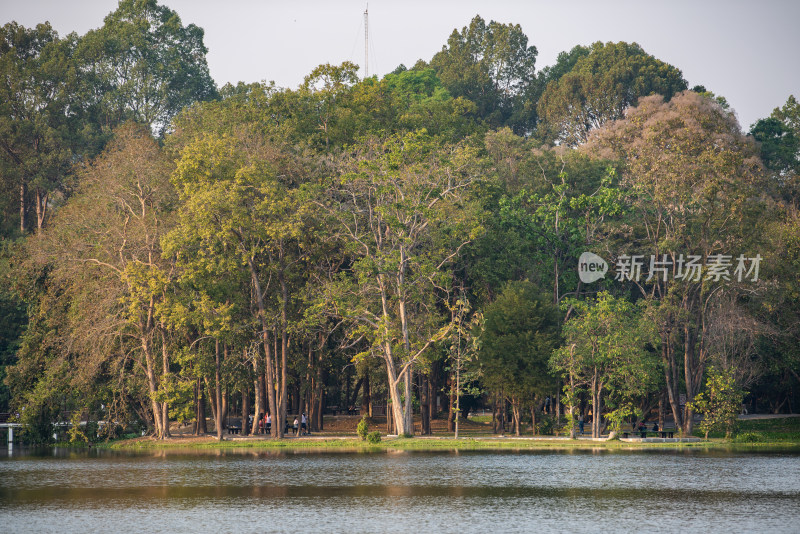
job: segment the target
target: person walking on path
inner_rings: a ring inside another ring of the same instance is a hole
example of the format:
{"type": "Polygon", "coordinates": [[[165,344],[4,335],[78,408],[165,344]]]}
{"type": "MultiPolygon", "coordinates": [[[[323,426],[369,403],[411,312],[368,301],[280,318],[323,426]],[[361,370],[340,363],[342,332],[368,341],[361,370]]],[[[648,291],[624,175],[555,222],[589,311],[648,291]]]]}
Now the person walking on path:
{"type": "Polygon", "coordinates": [[[305,413],[303,413],[301,417],[301,432],[302,436],[307,434],[307,418],[305,413]]]}
{"type": "Polygon", "coordinates": [[[578,421],[579,431],[582,436],[584,432],[584,418],[582,414],[580,416],[579,414],[578,421]]]}
{"type": "Polygon", "coordinates": [[[293,422],[293,434],[296,436],[298,433],[298,420],[296,416],[293,422]]]}

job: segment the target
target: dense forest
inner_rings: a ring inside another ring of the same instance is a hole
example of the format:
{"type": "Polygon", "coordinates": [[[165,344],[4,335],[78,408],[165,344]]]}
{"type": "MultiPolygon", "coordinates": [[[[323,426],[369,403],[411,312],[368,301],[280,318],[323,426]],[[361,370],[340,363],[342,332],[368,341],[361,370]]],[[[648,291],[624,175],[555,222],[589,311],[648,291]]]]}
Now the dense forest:
{"type": "Polygon", "coordinates": [[[97,31],[59,36],[46,22],[29,29],[12,22],[0,28],[0,409],[23,423],[29,440],[48,440],[52,423],[73,411],[104,422],[109,437],[134,428],[168,438],[171,422],[193,422],[196,433],[229,414],[277,417],[308,412],[310,429],[319,430],[330,408],[387,416],[395,434],[429,434],[435,417],[454,422],[479,406],[493,411],[495,428],[518,433],[523,423],[541,433],[591,414],[592,435],[654,415],[691,434],[698,412],[709,425],[720,410],[793,411],[800,378],[800,217],[800,108],[794,96],[744,133],[727,101],[631,42],[599,42],[560,53],[555,64],[537,69],[537,51],[518,25],[475,19],[453,32],[433,58],[362,80],[354,63],[318,66],[294,90],[263,83],[216,87],[208,72],[202,28],[183,25],[177,13],[153,0],[122,0],[97,31]]]}

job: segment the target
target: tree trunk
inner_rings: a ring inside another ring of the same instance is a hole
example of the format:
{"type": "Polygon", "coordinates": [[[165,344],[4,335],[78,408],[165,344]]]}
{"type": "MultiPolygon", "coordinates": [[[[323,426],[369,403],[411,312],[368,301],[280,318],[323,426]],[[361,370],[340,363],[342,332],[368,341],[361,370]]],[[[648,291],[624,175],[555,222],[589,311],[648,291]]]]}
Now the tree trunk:
{"type": "Polygon", "coordinates": [[[421,433],[424,435],[431,435],[430,414],[430,406],[429,381],[427,376],[421,373],[419,375],[419,383],[418,387],[420,396],[421,427],[421,433]]]}
{"type": "MultiPolygon", "coordinates": [[[[267,370],[267,379],[268,383],[266,388],[268,396],[269,411],[273,419],[272,432],[272,436],[282,438],[283,436],[283,420],[280,418],[275,397],[276,393],[273,369],[273,364],[269,341],[268,326],[266,320],[266,313],[264,304],[263,295],[254,262],[252,258],[248,258],[248,264],[255,293],[256,301],[258,308],[258,314],[262,328],[262,340],[264,348],[265,359],[265,363],[267,370]]],[[[247,422],[243,421],[243,426],[247,422]]]]}
{"type": "Polygon", "coordinates": [[[449,432],[455,432],[456,403],[455,396],[456,394],[455,389],[455,385],[453,382],[452,372],[448,378],[449,382],[448,417],[447,427],[449,432]]]}
{"type": "Polygon", "coordinates": [[[281,336],[281,366],[280,389],[280,399],[279,414],[283,420],[287,414],[287,397],[288,363],[288,331],[287,310],[289,303],[289,299],[288,288],[285,277],[285,271],[284,244],[281,239],[279,250],[279,264],[278,277],[281,291],[280,310],[281,336]]]}
{"type": "MultiPolygon", "coordinates": [[[[166,336],[164,329],[161,329],[162,347],[162,361],[163,365],[162,372],[162,381],[167,379],[169,372],[169,363],[166,336]]],[[[164,437],[171,437],[169,426],[170,426],[169,419],[168,402],[164,401],[162,404],[162,417],[163,431],[162,433],[164,437]]]]}
{"type": "Polygon", "coordinates": [[[216,404],[216,400],[215,389],[211,385],[207,377],[204,377],[205,391],[207,391],[209,402],[211,408],[212,414],[212,418],[215,424],[215,434],[219,425],[218,408],[216,404]]]}
{"type": "Polygon", "coordinates": [[[601,400],[601,394],[602,382],[600,377],[598,368],[595,367],[593,376],[591,381],[592,407],[592,438],[600,438],[601,418],[602,411],[601,400]]]}
{"type": "Polygon", "coordinates": [[[196,435],[205,435],[207,432],[206,413],[205,408],[206,398],[202,382],[200,378],[198,378],[196,387],[198,402],[196,411],[197,415],[196,430],[196,435]]]}
{"type": "Polygon", "coordinates": [[[428,394],[429,404],[428,406],[429,410],[429,417],[430,421],[436,420],[438,416],[438,408],[437,401],[438,397],[437,393],[437,389],[435,386],[436,380],[434,371],[432,369],[427,381],[428,394]]]}
{"type": "Polygon", "coordinates": [[[520,436],[520,403],[519,399],[514,398],[511,402],[513,423],[515,436],[520,436]]]}
{"type": "Polygon", "coordinates": [[[536,409],[535,402],[531,407],[532,434],[536,436],[537,430],[536,413],[536,409]]]}
{"type": "Polygon", "coordinates": [[[249,391],[246,387],[242,391],[242,401],[241,424],[241,431],[242,435],[246,435],[248,430],[248,421],[250,410],[250,400],[249,391]]]}
{"type": "Polygon", "coordinates": [[[318,373],[320,377],[318,383],[317,410],[319,417],[318,423],[320,431],[324,430],[324,410],[326,403],[326,392],[323,386],[323,377],[322,371],[320,366],[318,373]]]}
{"type": "Polygon", "coordinates": [[[150,343],[146,335],[141,338],[142,349],[145,359],[145,371],[151,398],[151,408],[153,413],[154,427],[157,439],[162,439],[166,436],[163,435],[162,412],[161,404],[155,400],[158,390],[155,374],[153,356],[150,349],[150,343]]]}
{"type": "Polygon", "coordinates": [[[362,391],[360,415],[370,417],[372,416],[371,401],[370,394],[371,396],[370,386],[369,365],[365,365],[362,377],[362,391]]]}
{"type": "Polygon", "coordinates": [[[194,421],[192,427],[192,434],[196,436],[198,428],[198,400],[199,398],[197,381],[193,388],[193,399],[195,411],[194,412],[194,421]]]}
{"type": "Polygon", "coordinates": [[[47,212],[48,193],[44,192],[38,187],[36,189],[35,199],[37,219],[37,235],[41,234],[46,216],[47,212]]]}
{"type": "MultiPolygon", "coordinates": [[[[223,430],[227,429],[227,421],[229,409],[228,400],[228,388],[226,387],[222,394],[222,418],[221,416],[223,430]]],[[[227,353],[225,356],[227,357],[227,353]]]]}
{"type": "Polygon", "coordinates": [[[321,347],[317,360],[314,381],[314,399],[313,408],[316,415],[314,422],[314,431],[322,431],[324,427],[324,409],[325,407],[323,382],[323,368],[322,364],[323,358],[323,353],[321,347]]]}
{"type": "Polygon", "coordinates": [[[307,353],[308,357],[308,365],[306,375],[306,381],[308,385],[308,400],[307,404],[308,414],[308,431],[313,432],[318,431],[316,423],[316,409],[317,405],[316,401],[317,395],[316,386],[318,382],[315,375],[316,371],[314,363],[312,343],[309,340],[307,353]]]}
{"type": "Polygon", "coordinates": [[[20,207],[19,211],[20,215],[20,232],[24,235],[26,231],[26,187],[23,182],[20,186],[20,207]]]}
{"type": "Polygon", "coordinates": [[[664,363],[664,368],[667,398],[673,415],[676,430],[681,430],[683,427],[683,421],[679,403],[679,398],[677,388],[677,367],[671,340],[669,335],[662,335],[662,359],[664,363]]]}
{"type": "MultiPolygon", "coordinates": [[[[216,406],[215,415],[216,429],[217,439],[221,441],[223,437],[222,432],[223,422],[222,424],[223,414],[221,388],[221,374],[220,370],[221,364],[221,353],[219,340],[216,340],[215,347],[215,402],[216,406]]],[[[227,347],[225,347],[226,357],[227,355],[227,347]]]]}
{"type": "Polygon", "coordinates": [[[255,412],[252,425],[250,432],[254,435],[258,434],[258,430],[259,420],[262,415],[261,409],[265,405],[261,395],[264,388],[263,379],[264,381],[262,370],[259,364],[260,358],[256,358],[252,363],[255,377],[254,384],[255,395],[254,404],[255,412]]]}

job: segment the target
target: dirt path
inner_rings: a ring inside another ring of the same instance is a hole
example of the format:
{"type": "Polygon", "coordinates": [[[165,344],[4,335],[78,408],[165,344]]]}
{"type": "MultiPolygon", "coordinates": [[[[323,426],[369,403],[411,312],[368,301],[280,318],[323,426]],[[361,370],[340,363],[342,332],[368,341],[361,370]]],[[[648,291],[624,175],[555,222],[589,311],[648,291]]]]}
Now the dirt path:
{"type": "Polygon", "coordinates": [[[769,419],[778,419],[787,418],[800,417],[800,414],[743,414],[738,416],[738,420],[746,420],[769,419]]]}

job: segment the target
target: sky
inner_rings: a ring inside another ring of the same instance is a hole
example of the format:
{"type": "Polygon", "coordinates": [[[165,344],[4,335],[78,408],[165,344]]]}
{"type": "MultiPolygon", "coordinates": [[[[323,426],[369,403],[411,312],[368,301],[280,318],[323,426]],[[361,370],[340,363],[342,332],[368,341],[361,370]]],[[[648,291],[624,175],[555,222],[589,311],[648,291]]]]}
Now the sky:
{"type": "MultiPolygon", "coordinates": [[[[559,52],[598,41],[636,41],[646,52],[681,69],[690,87],[700,84],[729,101],[744,130],[785,103],[790,93],[800,98],[800,30],[800,2],[793,0],[676,0],[668,1],[598,0],[552,1],[533,0],[453,1],[327,0],[225,0],[159,0],[179,14],[184,25],[192,23],[204,29],[210,73],[220,87],[227,83],[273,81],[280,87],[296,88],[317,64],[352,61],[364,68],[364,10],[369,10],[369,74],[384,75],[402,63],[409,67],[419,59],[428,60],[441,49],[454,29],[462,29],[475,15],[498,22],[520,24],[531,45],[538,48],[537,70],[554,63],[559,52]]],[[[62,36],[74,31],[81,35],[102,25],[104,17],[116,8],[118,0],[0,0],[0,25],[13,20],[28,27],[47,20],[62,36]]]]}

